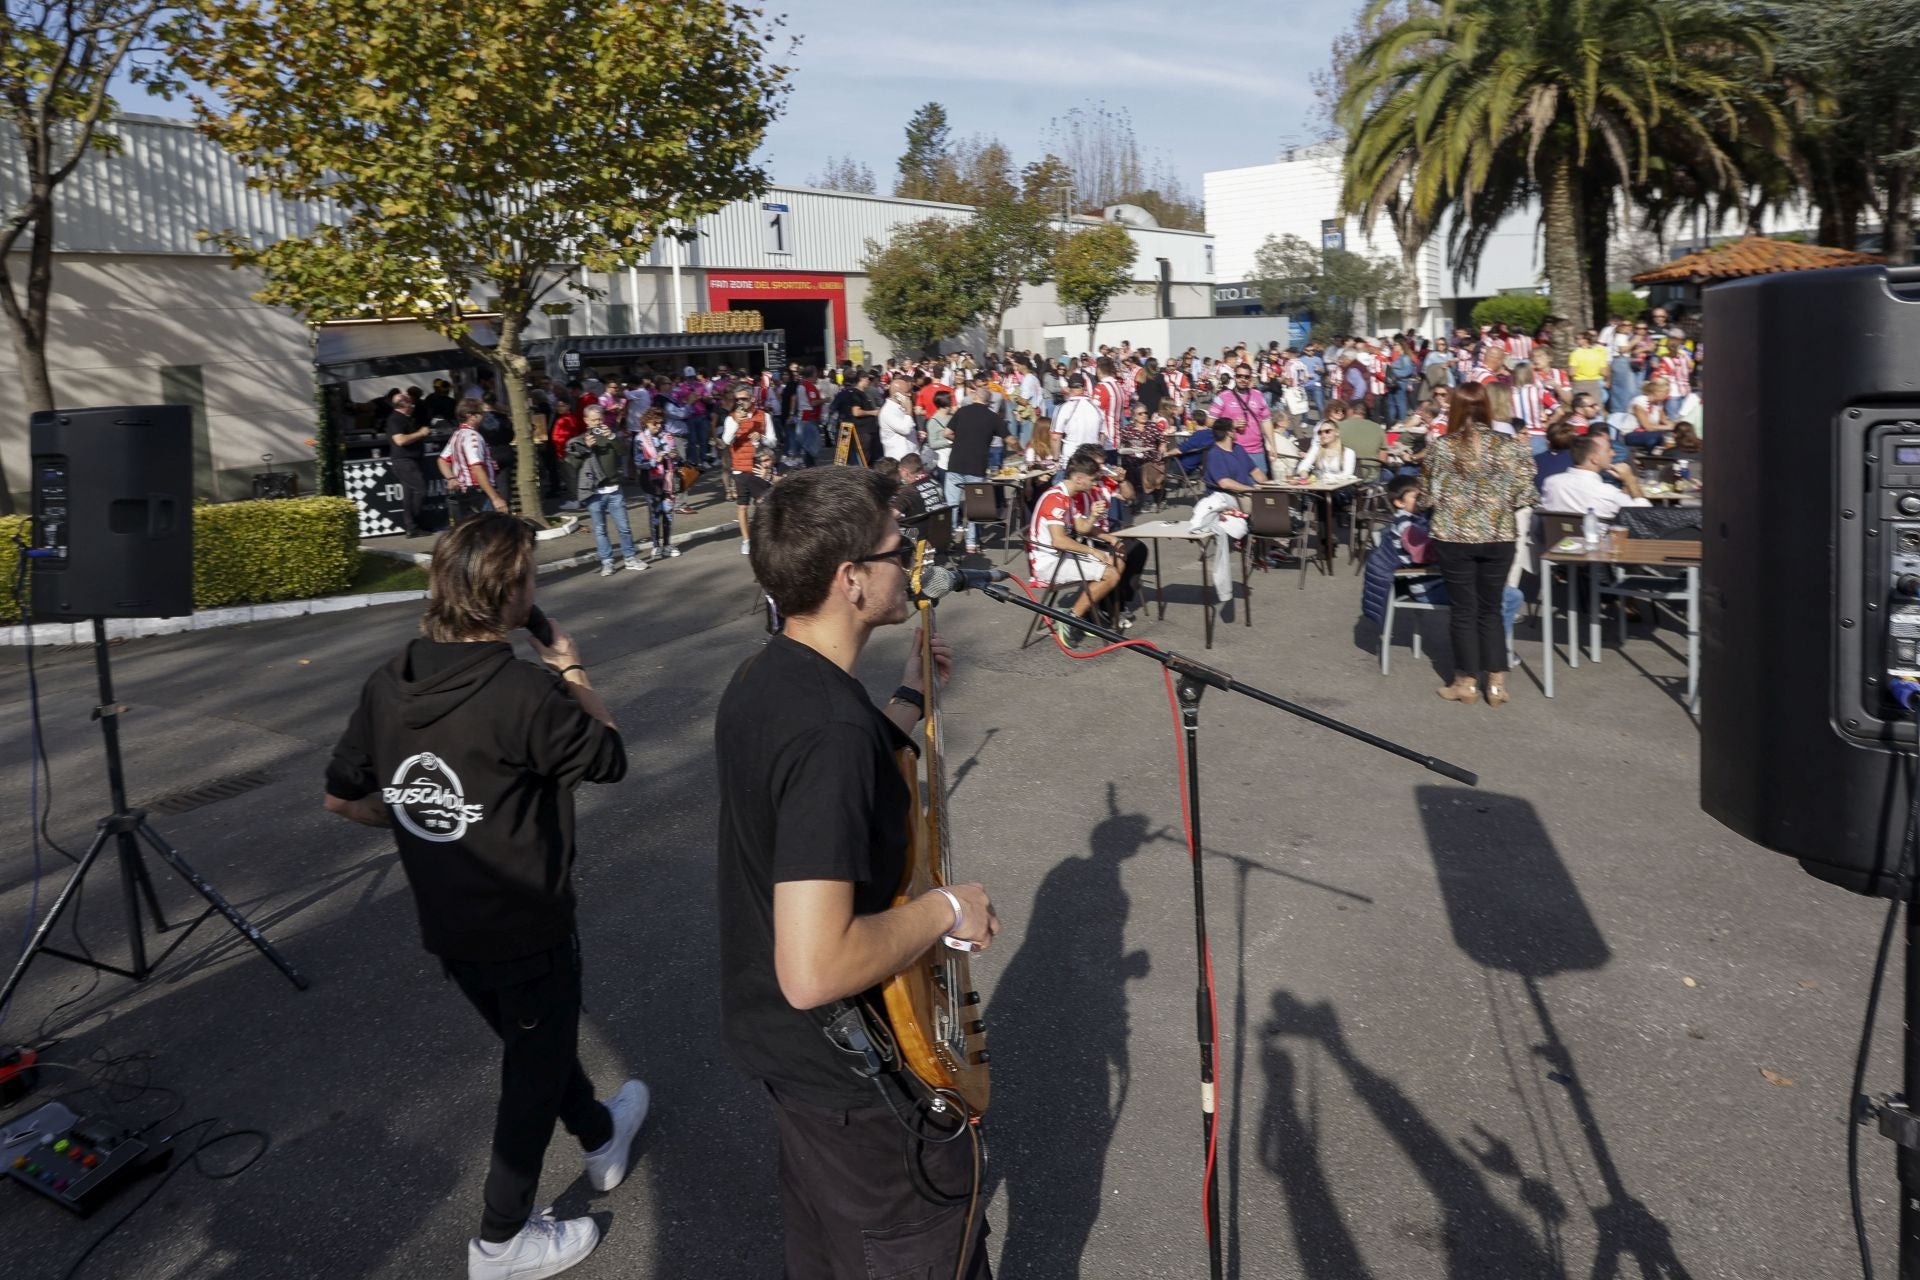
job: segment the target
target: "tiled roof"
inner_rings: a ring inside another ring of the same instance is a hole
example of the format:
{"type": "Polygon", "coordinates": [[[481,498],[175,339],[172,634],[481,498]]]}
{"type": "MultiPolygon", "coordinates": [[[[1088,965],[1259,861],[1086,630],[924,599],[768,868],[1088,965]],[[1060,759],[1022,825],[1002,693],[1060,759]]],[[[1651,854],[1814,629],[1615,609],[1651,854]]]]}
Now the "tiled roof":
{"type": "Polygon", "coordinates": [[[1632,277],[1632,282],[1639,285],[1707,282],[1781,272],[1876,264],[1884,259],[1868,253],[1756,236],[1750,236],[1684,256],[1632,277]]]}

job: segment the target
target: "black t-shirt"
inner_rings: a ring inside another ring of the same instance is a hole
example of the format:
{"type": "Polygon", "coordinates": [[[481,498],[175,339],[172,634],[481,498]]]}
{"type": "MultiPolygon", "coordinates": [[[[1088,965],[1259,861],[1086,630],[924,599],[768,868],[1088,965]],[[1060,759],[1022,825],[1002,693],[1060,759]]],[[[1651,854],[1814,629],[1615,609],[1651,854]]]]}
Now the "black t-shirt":
{"type": "MultiPolygon", "coordinates": [[[[849,386],[842,389],[835,397],[832,403],[832,411],[836,419],[842,422],[854,422],[854,406],[869,407],[866,395],[857,388],[849,386]]],[[[862,425],[870,425],[862,417],[862,425]]]]}
{"type": "Polygon", "coordinates": [[[908,522],[915,522],[924,518],[928,510],[943,505],[945,500],[943,487],[940,481],[929,475],[922,475],[911,485],[899,489],[898,508],[903,519],[908,522]]]}
{"type": "Polygon", "coordinates": [[[1139,399],[1147,404],[1150,414],[1158,411],[1160,406],[1168,397],[1168,387],[1164,377],[1156,373],[1140,384],[1139,399]]]}
{"type": "Polygon", "coordinates": [[[390,436],[388,451],[389,456],[422,460],[426,457],[424,437],[405,444],[394,443],[392,438],[415,431],[419,428],[411,415],[394,412],[387,419],[384,432],[390,436]]]}
{"type": "Polygon", "coordinates": [[[1005,419],[984,404],[968,403],[957,410],[949,421],[948,430],[952,445],[947,468],[952,472],[964,476],[982,476],[986,474],[990,446],[994,440],[1007,434],[1005,419]]]}
{"type": "Polygon", "coordinates": [[[819,1016],[790,1006],[780,989],[774,965],[773,890],[778,881],[841,880],[853,882],[855,914],[874,914],[889,908],[905,867],[910,797],[893,753],[910,742],[875,707],[861,684],[814,650],[779,633],[737,670],[720,703],[715,729],[720,799],[718,871],[723,1039],[736,1063],[751,1076],[776,1084],[784,1094],[828,1107],[866,1106],[874,1101],[872,1086],[851,1072],[843,1055],[824,1039],[819,1016]]]}

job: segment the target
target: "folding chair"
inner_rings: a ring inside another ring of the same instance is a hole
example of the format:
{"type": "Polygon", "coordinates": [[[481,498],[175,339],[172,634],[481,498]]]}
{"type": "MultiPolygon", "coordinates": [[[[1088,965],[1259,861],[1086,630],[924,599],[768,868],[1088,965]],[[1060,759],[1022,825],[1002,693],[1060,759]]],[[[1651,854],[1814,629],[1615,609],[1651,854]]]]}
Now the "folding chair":
{"type": "MultiPolygon", "coordinates": [[[[1060,581],[1061,568],[1067,563],[1067,556],[1055,556],[1055,564],[1052,574],[1044,581],[1036,577],[1029,577],[1028,586],[1041,592],[1040,604],[1057,609],[1063,592],[1076,589],[1084,589],[1087,584],[1077,578],[1060,581]]],[[[1044,614],[1031,613],[1020,647],[1026,649],[1053,624],[1044,614]]],[[[1110,623],[1117,618],[1117,591],[1107,602],[1110,623]]]]}
{"type": "MultiPolygon", "coordinates": [[[[1424,579],[1436,583],[1441,581],[1440,575],[1429,565],[1400,566],[1395,570],[1380,631],[1379,651],[1381,675],[1386,676],[1390,671],[1390,653],[1394,632],[1394,620],[1397,613],[1412,611],[1437,611],[1449,606],[1416,599],[1410,594],[1413,583],[1424,579]]],[[[1422,658],[1422,636],[1416,619],[1411,636],[1413,657],[1422,658]]]]}
{"type": "Polygon", "coordinates": [[[1394,511],[1384,488],[1376,485],[1360,489],[1356,497],[1350,521],[1350,554],[1363,566],[1367,555],[1378,542],[1378,529],[1393,525],[1394,511]]]}
{"type": "Polygon", "coordinates": [[[1002,528],[1004,544],[1010,552],[1014,550],[1010,522],[999,511],[995,485],[984,482],[967,482],[962,485],[962,518],[966,523],[983,526],[980,541],[984,545],[986,528],[996,526],[1002,528]]]}
{"type": "Polygon", "coordinates": [[[1314,520],[1311,505],[1304,517],[1294,509],[1292,493],[1262,490],[1252,493],[1248,516],[1249,534],[1242,546],[1242,580],[1248,587],[1247,623],[1251,625],[1250,594],[1250,565],[1264,559],[1256,553],[1269,543],[1284,550],[1297,561],[1300,570],[1298,585],[1303,589],[1309,560],[1308,549],[1314,520]]]}

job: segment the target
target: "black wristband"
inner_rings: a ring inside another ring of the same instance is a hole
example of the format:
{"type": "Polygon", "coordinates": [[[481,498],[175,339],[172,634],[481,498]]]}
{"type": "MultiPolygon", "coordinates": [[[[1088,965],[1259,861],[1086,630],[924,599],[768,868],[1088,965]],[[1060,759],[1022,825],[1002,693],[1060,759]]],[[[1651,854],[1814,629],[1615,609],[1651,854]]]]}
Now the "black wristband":
{"type": "Polygon", "coordinates": [[[910,705],[923,714],[925,710],[925,698],[921,691],[903,685],[898,687],[890,697],[890,702],[901,702],[910,705]]]}
{"type": "Polygon", "coordinates": [[[583,664],[575,663],[561,669],[557,673],[562,679],[570,672],[576,670],[587,671],[583,664]]]}

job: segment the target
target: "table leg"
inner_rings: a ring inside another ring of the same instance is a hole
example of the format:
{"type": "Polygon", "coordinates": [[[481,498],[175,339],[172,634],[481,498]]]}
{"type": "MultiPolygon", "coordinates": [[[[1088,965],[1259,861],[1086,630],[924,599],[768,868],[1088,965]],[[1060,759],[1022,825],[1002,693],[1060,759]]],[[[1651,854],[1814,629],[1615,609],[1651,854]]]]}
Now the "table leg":
{"type": "MultiPolygon", "coordinates": [[[[1199,565],[1204,611],[1205,649],[1212,647],[1217,606],[1212,597],[1212,588],[1208,571],[1208,555],[1210,539],[1203,539],[1197,543],[1199,550],[1199,565]]],[[[1214,535],[1224,537],[1223,533],[1214,535]]]]}
{"type": "Polygon", "coordinates": [[[1543,681],[1545,697],[1554,698],[1554,647],[1555,627],[1553,615],[1553,566],[1551,561],[1542,560],[1540,576],[1543,614],[1543,681]]]}
{"type": "Polygon", "coordinates": [[[1688,566],[1687,571],[1688,578],[1687,617],[1687,644],[1688,666],[1687,689],[1689,709],[1697,714],[1699,702],[1698,684],[1699,670],[1699,631],[1700,571],[1697,566],[1688,566]]]}
{"type": "Polygon", "coordinates": [[[1569,651],[1566,659],[1570,669],[1577,669],[1581,664],[1580,635],[1580,565],[1568,562],[1566,566],[1569,574],[1566,583],[1568,602],[1568,616],[1567,632],[1569,651]]]}
{"type": "Polygon", "coordinates": [[[1598,565],[1587,565],[1589,655],[1595,664],[1600,663],[1602,644],[1599,589],[1601,569],[1598,565]]]}
{"type": "Polygon", "coordinates": [[[1164,621],[1165,613],[1164,585],[1161,573],[1160,554],[1160,544],[1161,540],[1156,538],[1153,542],[1154,559],[1153,568],[1157,605],[1157,621],[1164,621]]]}

